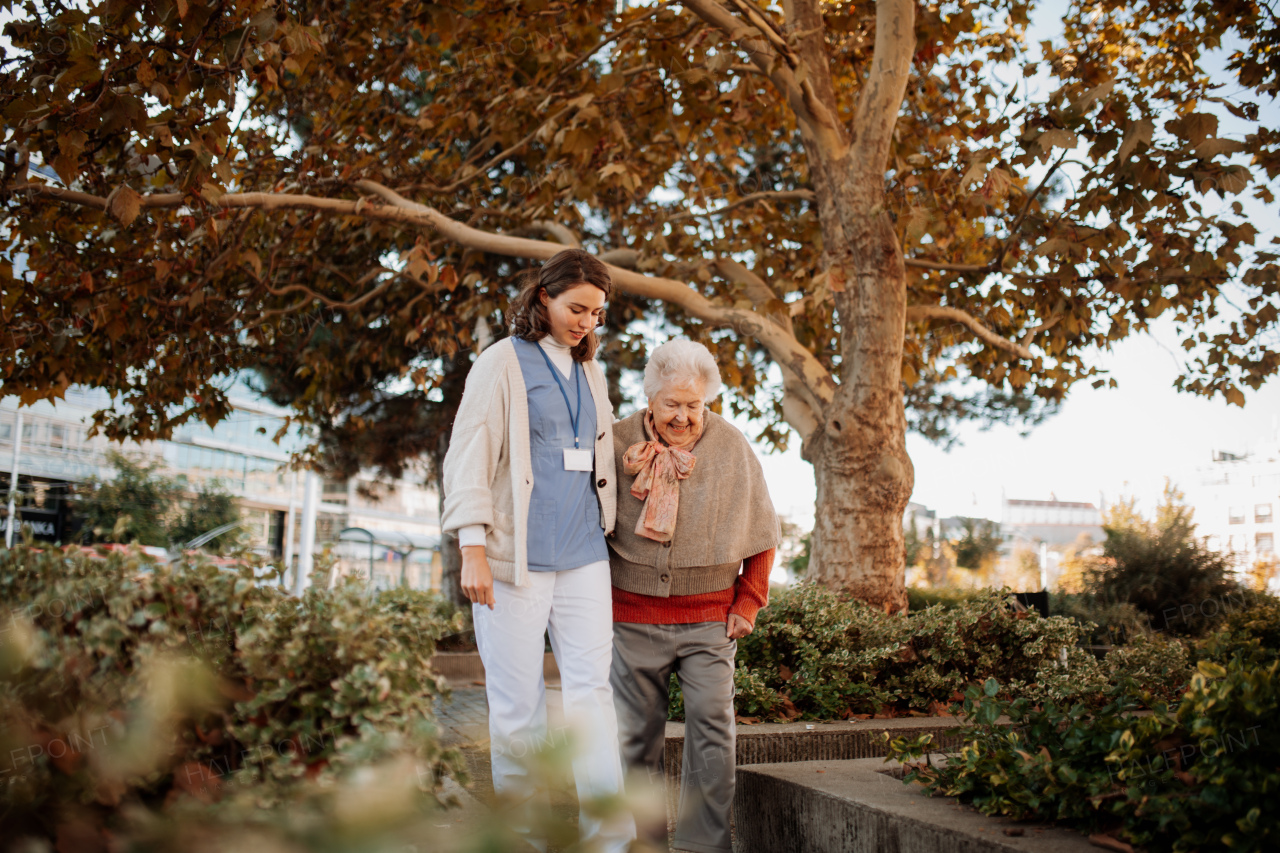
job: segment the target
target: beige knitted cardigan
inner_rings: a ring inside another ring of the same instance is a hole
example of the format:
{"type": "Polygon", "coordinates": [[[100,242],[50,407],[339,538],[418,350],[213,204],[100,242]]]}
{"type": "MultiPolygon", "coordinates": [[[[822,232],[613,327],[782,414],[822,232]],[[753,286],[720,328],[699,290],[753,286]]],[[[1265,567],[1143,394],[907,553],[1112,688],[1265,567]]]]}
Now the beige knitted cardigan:
{"type": "MultiPolygon", "coordinates": [[[[521,586],[528,586],[527,541],[529,504],[534,482],[531,459],[527,393],[515,346],[508,337],[482,351],[468,374],[443,466],[445,496],[441,531],[456,530],[474,524],[484,524],[486,531],[486,557],[495,579],[521,586]]],[[[614,420],[603,371],[596,360],[582,363],[596,409],[597,431],[594,443],[594,481],[601,512],[601,526],[608,536],[615,524],[615,458],[611,425],[614,420]]]]}
{"type": "Polygon", "coordinates": [[[764,478],[762,467],[744,434],[720,416],[707,410],[703,434],[690,451],[698,459],[688,479],[679,481],[680,496],[673,540],[664,544],[638,535],[634,531],[644,503],[629,492],[635,477],[624,472],[621,458],[629,446],[645,439],[642,410],[613,424],[615,463],[618,478],[616,531],[610,538],[612,585],[637,594],[661,596],[698,594],[726,589],[735,583],[742,560],[777,546],[780,541],[780,526],[764,478]]]}

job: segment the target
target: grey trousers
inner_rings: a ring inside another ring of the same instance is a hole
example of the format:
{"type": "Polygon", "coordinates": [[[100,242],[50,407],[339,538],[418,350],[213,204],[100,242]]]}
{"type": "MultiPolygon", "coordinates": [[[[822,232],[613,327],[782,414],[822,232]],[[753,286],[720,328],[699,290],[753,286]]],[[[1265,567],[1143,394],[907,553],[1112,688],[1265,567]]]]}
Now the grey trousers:
{"type": "MultiPolygon", "coordinates": [[[[673,847],[698,853],[727,853],[731,850],[730,817],[735,785],[735,759],[734,664],[737,642],[726,637],[726,622],[707,622],[681,625],[655,625],[614,622],[614,644],[611,674],[623,762],[634,778],[646,779],[661,791],[670,675],[676,673],[683,693],[685,712],[685,733],[679,806],[673,847]]],[[[666,849],[666,821],[660,826],[637,827],[638,835],[666,849]]]]}

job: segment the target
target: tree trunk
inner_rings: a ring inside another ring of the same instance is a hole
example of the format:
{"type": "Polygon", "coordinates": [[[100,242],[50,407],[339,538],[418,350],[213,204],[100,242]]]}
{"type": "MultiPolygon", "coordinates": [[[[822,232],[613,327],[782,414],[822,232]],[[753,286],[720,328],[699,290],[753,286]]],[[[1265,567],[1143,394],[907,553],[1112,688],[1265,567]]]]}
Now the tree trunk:
{"type": "Polygon", "coordinates": [[[868,176],[856,174],[833,181],[830,227],[823,223],[828,255],[836,277],[833,291],[841,328],[841,381],[822,425],[805,444],[805,455],[814,466],[817,491],[809,577],[889,613],[906,610],[904,513],[914,486],[914,469],[905,447],[906,423],[901,381],[901,368],[906,310],[906,272],[899,242],[888,214],[883,212],[882,191],[868,176]]]}

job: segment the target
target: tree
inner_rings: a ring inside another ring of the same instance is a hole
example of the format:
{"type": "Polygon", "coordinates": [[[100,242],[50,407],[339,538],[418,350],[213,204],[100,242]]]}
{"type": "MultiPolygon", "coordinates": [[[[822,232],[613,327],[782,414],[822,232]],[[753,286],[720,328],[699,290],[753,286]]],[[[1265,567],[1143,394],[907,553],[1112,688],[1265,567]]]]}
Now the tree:
{"type": "Polygon", "coordinates": [[[801,580],[807,573],[811,540],[811,534],[787,519],[781,518],[780,522],[782,537],[778,550],[779,563],[786,569],[789,581],[801,580]]]}
{"type": "MultiPolygon", "coordinates": [[[[173,544],[181,545],[224,525],[241,520],[241,515],[233,495],[225,489],[220,481],[215,478],[204,482],[168,530],[168,537],[173,544]]],[[[204,549],[219,554],[225,553],[236,541],[241,530],[233,529],[204,544],[204,549]]]]}
{"type": "MultiPolygon", "coordinates": [[[[4,390],[30,400],[58,395],[73,378],[121,391],[130,411],[99,413],[106,434],[146,438],[194,416],[217,421],[227,408],[210,377],[291,349],[305,417],[341,412],[383,392],[374,378],[397,370],[424,397],[437,399],[445,360],[475,350],[475,323],[499,316],[512,272],[578,242],[604,257],[628,303],[611,321],[654,320],[708,343],[719,358],[737,410],[765,419],[761,437],[781,445],[794,433],[815,470],[818,494],[809,575],[892,611],[904,607],[902,515],[915,478],[905,447],[904,388],[934,414],[1036,419],[1080,380],[1107,381],[1086,357],[1168,315],[1181,324],[1189,356],[1178,387],[1238,402],[1276,370],[1277,266],[1237,200],[1243,192],[1271,205],[1280,133],[1260,123],[1257,103],[1280,87],[1277,18],[1260,3],[1074,3],[1036,65],[1025,38],[1031,4],[1012,0],[934,3],[707,0],[655,4],[612,17],[613,4],[472,2],[446,6],[186,1],[73,10],[26,7],[5,28],[16,49],[4,67],[8,252],[25,257],[30,276],[6,275],[4,390]],[[1228,97],[1205,74],[1208,52],[1233,38],[1243,45],[1227,58],[1238,85],[1228,97]],[[291,338],[281,323],[322,310],[334,315],[328,343],[291,338]],[[1240,139],[1219,133],[1219,108],[1247,126],[1240,139]],[[1048,97],[1033,100],[1020,82],[1023,73],[1047,80],[1048,97]],[[31,162],[51,165],[62,185],[35,176],[31,162]],[[350,340],[360,355],[332,354],[350,340]]],[[[635,358],[641,351],[623,332],[605,355],[635,358]]]]}
{"type": "Polygon", "coordinates": [[[917,528],[916,512],[912,511],[908,517],[905,525],[904,540],[904,562],[908,568],[914,566],[923,559],[933,555],[925,551],[926,543],[919,535],[917,528]]]}
{"type": "Polygon", "coordinates": [[[1004,541],[997,523],[986,519],[972,518],[960,518],[962,533],[951,543],[955,556],[955,563],[957,567],[976,571],[989,568],[999,556],[1004,541]]]}
{"type": "Polygon", "coordinates": [[[180,489],[171,478],[159,473],[164,463],[131,458],[117,451],[112,450],[107,453],[107,462],[115,471],[110,480],[94,478],[79,488],[75,504],[76,511],[83,519],[81,532],[89,542],[137,543],[142,545],[164,547],[169,545],[168,526],[170,517],[177,511],[180,489]]]}
{"type": "Polygon", "coordinates": [[[1195,534],[1194,510],[1184,503],[1184,494],[1166,479],[1163,498],[1153,521],[1139,515],[1132,500],[1121,500],[1104,515],[1105,539],[1102,556],[1086,561],[1085,590],[1104,607],[1127,603],[1133,605],[1154,628],[1181,634],[1196,634],[1215,623],[1239,596],[1240,586],[1233,578],[1229,557],[1211,549],[1195,534]]]}

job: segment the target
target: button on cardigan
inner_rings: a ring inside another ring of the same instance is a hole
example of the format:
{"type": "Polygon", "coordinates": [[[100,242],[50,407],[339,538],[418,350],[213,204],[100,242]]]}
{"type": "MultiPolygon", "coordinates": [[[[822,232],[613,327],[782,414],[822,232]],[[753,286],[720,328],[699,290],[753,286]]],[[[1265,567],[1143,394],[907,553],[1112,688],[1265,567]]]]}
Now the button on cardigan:
{"type": "MultiPolygon", "coordinates": [[[[528,586],[527,544],[529,504],[533,485],[527,393],[513,341],[508,337],[490,346],[477,358],[468,375],[443,466],[445,496],[441,530],[456,530],[471,525],[485,525],[486,555],[495,579],[521,586],[528,586]]],[[[615,459],[612,429],[604,429],[595,437],[593,478],[600,509],[600,525],[608,536],[615,525],[615,459]]],[[[614,423],[603,370],[595,360],[582,363],[600,426],[614,423]]]]}

